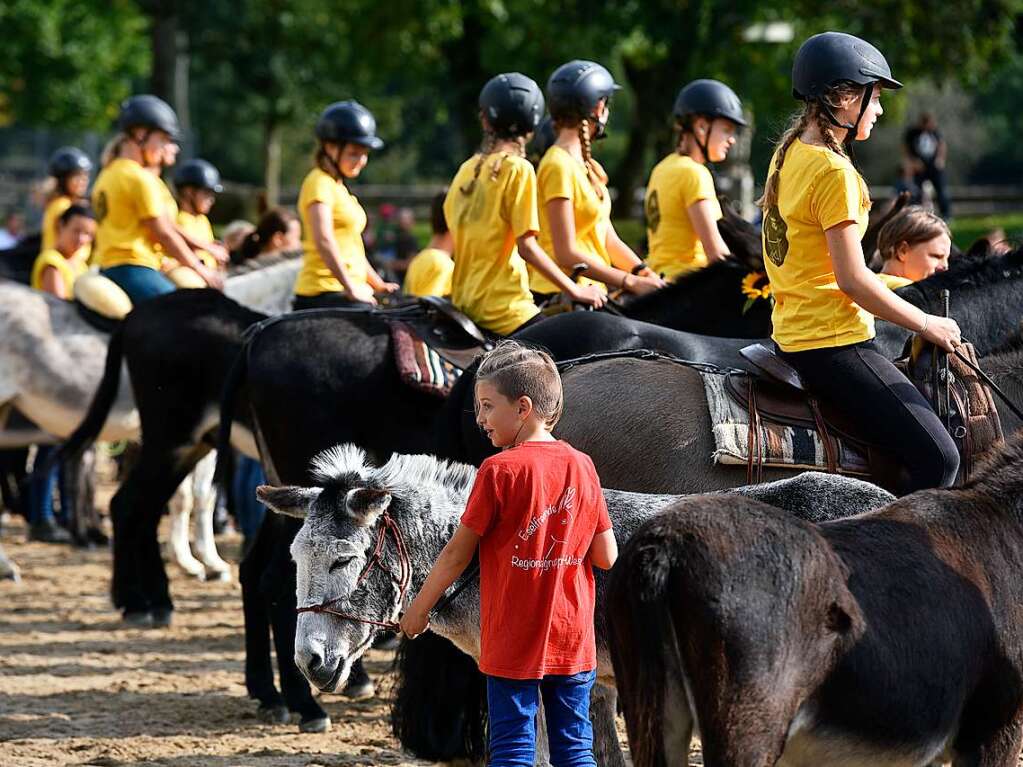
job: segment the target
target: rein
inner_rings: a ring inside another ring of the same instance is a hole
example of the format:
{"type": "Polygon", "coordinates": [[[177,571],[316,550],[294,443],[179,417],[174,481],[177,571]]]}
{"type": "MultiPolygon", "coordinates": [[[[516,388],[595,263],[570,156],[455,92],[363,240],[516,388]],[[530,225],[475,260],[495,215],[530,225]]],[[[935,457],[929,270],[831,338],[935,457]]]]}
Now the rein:
{"type": "Polygon", "coordinates": [[[963,353],[957,349],[953,352],[966,366],[973,370],[990,389],[999,396],[1012,412],[1023,421],[1023,411],[991,378],[988,374],[966,357],[963,353]]]}
{"type": "MultiPolygon", "coordinates": [[[[387,511],[382,514],[383,520],[377,535],[377,539],[372,556],[356,582],[355,589],[359,587],[374,567],[378,566],[389,574],[394,584],[398,587],[399,605],[403,604],[411,580],[412,568],[407,548],[401,530],[387,511]],[[398,557],[398,573],[396,574],[383,562],[383,555],[389,533],[393,541],[398,557]]],[[[399,623],[392,621],[377,621],[337,610],[332,607],[345,598],[334,598],[315,605],[300,607],[295,610],[299,614],[309,612],[333,615],[345,619],[394,631],[399,630],[399,623]]]]}

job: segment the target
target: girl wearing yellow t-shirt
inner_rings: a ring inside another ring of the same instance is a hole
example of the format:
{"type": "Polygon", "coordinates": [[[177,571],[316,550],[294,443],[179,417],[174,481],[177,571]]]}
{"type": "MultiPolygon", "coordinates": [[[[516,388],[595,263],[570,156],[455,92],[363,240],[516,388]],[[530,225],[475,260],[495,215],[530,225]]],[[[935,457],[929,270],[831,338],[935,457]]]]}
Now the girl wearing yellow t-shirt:
{"type": "Polygon", "coordinates": [[[646,190],[645,209],[649,247],[647,263],[652,270],[671,280],[725,258],[729,252],[716,223],[722,216],[708,162],[722,162],[734,143],[737,129],[746,125],[740,101],[730,87],[716,80],[700,79],[687,84],[679,93],[673,110],[679,135],[676,151],[666,157],[653,168],[646,190]]]}
{"type": "Polygon", "coordinates": [[[72,205],[85,201],[92,166],[92,162],[84,152],[75,147],[61,147],[51,156],[48,169],[52,180],[52,189],[47,196],[42,222],[41,237],[41,250],[46,251],[54,248],[57,232],[57,221],[61,214],[72,205]]]}
{"type": "Polygon", "coordinates": [[[410,296],[450,296],[451,290],[454,262],[451,255],[454,248],[453,239],[445,217],[443,207],[448,192],[445,190],[435,195],[431,203],[431,222],[432,236],[427,246],[411,259],[403,283],[403,292],[410,296]]]}
{"type": "MultiPolygon", "coordinates": [[[[556,141],[545,153],[537,169],[540,215],[540,244],[554,259],[566,275],[577,265],[586,263],[587,269],[582,283],[640,294],[662,287],[664,283],[620,238],[610,220],[611,201],[604,170],[591,154],[591,141],[603,138],[610,113],[608,104],[611,96],[619,88],[608,70],[595,62],[574,60],[557,68],[548,81],[548,105],[555,128],[556,141]]],[[[530,287],[539,302],[559,290],[547,277],[531,269],[530,287]]]]}
{"type": "Polygon", "coordinates": [[[901,459],[904,472],[893,484],[902,494],[926,487],[949,486],[956,478],[959,460],[956,445],[928,403],[873,343],[875,315],[913,331],[948,352],[961,343],[960,329],[954,320],[926,314],[885,287],[866,266],[860,241],[866,227],[870,203],[866,185],[849,158],[853,140],[866,140],[882,111],[879,100],[881,88],[900,88],[881,52],[867,42],[846,34],[829,32],[810,37],[797,53],[793,69],[793,92],[806,103],[802,113],[781,139],[775,153],[762,201],[765,262],[774,297],[773,336],[781,355],[801,373],[811,391],[845,410],[862,425],[869,438],[901,459]]]}
{"type": "Polygon", "coordinates": [[[118,121],[119,134],[110,144],[113,155],[98,176],[92,192],[93,207],[98,221],[95,258],[103,274],[121,287],[135,303],[175,290],[175,285],[160,271],[161,255],[154,246],[158,243],[164,253],[196,271],[209,286],[218,288],[222,286],[221,276],[200,262],[180,235],[167,209],[166,188],[162,181],[146,168],[162,163],[167,146],[177,142],[180,131],[176,115],[171,107],[155,96],[141,95],[127,99],[122,105],[118,121]]]}
{"type": "Polygon", "coordinates": [[[481,151],[463,163],[451,183],[443,208],[454,242],[454,264],[451,299],[453,304],[481,327],[497,335],[507,335],[538,320],[539,311],[531,296],[527,264],[550,281],[552,291],[564,292],[571,300],[599,307],[604,299],[597,291],[573,283],[538,244],[536,236],[540,228],[537,212],[536,174],[525,154],[525,143],[536,128],[544,111],[544,95],[532,79],[514,71],[493,77],[481,91],[479,102],[484,138],[481,151]]]}
{"type": "Polygon", "coordinates": [[[74,281],[88,270],[88,252],[96,231],[96,222],[90,209],[80,204],[73,204],[64,210],[58,217],[55,223],[56,229],[53,247],[43,250],[34,262],[31,274],[31,287],[48,292],[64,300],[72,300],[74,281]]]}
{"type": "Polygon", "coordinates": [[[367,221],[366,212],[344,184],[344,180],[358,177],[367,163],[369,152],[383,147],[383,142],[376,134],[376,123],[372,114],[355,100],[335,102],[327,107],[318,120],[315,131],[320,144],[315,157],[315,166],[306,177],[300,189],[298,209],[302,225],[303,264],[296,281],[294,309],[361,304],[376,305],[375,292],[391,293],[399,289],[398,284],[384,281],[370,264],[366,256],[362,237],[367,221]]]}
{"type": "Polygon", "coordinates": [[[177,194],[178,211],[176,221],[179,232],[201,261],[210,269],[218,269],[230,260],[226,248],[216,241],[208,216],[219,193],[223,191],[219,171],[209,162],[196,158],[179,165],[174,174],[174,183],[177,194]]]}
{"type": "Polygon", "coordinates": [[[878,233],[878,249],[885,264],[878,276],[884,284],[893,290],[927,278],[938,272],[947,271],[951,248],[951,236],[947,223],[937,215],[918,206],[909,206],[885,224],[878,233]]]}

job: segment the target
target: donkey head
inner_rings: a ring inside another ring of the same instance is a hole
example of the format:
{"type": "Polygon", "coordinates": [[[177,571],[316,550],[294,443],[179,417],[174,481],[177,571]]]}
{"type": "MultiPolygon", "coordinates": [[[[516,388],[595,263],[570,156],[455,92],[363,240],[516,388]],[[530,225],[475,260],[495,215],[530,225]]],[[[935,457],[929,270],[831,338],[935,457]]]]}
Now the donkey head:
{"type": "Polygon", "coordinates": [[[467,472],[464,467],[453,468],[431,457],[397,455],[380,468],[369,463],[363,450],[347,444],[321,453],[311,464],[317,487],[259,487],[257,497],[274,511],[306,520],[290,547],[297,571],[297,601],[299,608],[321,606],[330,611],[300,611],[295,640],[295,663],[311,683],[323,691],[335,691],[347,681],[353,663],[369,648],[380,623],[395,622],[402,609],[402,568],[414,564],[398,550],[407,546],[421,567],[430,565],[429,553],[423,552],[422,531],[431,522],[433,509],[456,506],[456,496],[469,486],[463,479],[456,486],[430,480],[442,475],[467,472]]]}

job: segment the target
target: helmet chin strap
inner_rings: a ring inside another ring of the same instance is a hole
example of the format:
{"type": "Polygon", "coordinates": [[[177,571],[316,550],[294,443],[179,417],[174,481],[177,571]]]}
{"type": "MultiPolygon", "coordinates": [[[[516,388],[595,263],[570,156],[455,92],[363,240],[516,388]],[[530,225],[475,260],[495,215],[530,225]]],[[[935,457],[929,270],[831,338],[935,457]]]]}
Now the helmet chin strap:
{"type": "MultiPolygon", "coordinates": [[[[324,145],[324,154],[335,172],[338,180],[343,180],[344,176],[341,170],[338,160],[332,156],[324,145]]],[[[342,151],[339,147],[338,154],[342,151]]]]}
{"type": "Polygon", "coordinates": [[[708,147],[715,120],[715,118],[710,118],[708,125],[706,136],[706,140],[701,142],[694,130],[693,137],[702,153],[705,164],[716,179],[717,174],[716,164],[711,160],[708,147]]]}
{"type": "Polygon", "coordinates": [[[856,121],[852,123],[843,123],[836,116],[831,105],[821,97],[817,99],[818,104],[831,124],[835,126],[846,130],[846,135],[843,142],[843,146],[851,161],[856,165],[855,154],[853,146],[857,136],[860,123],[869,105],[875,83],[868,83],[864,87],[861,103],[856,121]]]}

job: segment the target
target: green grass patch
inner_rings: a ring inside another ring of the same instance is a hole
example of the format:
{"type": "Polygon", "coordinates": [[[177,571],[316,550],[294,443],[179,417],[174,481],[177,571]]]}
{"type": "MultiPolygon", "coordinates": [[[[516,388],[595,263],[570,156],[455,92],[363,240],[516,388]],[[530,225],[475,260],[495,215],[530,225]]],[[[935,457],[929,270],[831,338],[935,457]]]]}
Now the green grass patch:
{"type": "Polygon", "coordinates": [[[954,218],[951,225],[953,240],[958,248],[965,250],[976,240],[999,228],[1004,230],[1008,239],[1014,243],[1023,242],[1023,213],[1010,213],[986,216],[966,216],[954,218]]]}

